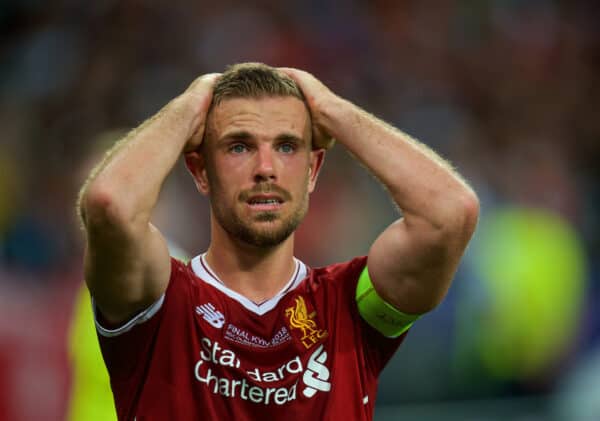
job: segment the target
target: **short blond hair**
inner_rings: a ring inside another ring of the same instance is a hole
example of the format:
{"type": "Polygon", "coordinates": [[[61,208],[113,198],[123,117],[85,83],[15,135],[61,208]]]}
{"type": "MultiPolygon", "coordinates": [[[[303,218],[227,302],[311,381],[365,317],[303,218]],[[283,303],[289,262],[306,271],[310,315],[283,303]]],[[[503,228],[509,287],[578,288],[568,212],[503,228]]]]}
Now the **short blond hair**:
{"type": "Polygon", "coordinates": [[[262,63],[249,62],[229,66],[219,78],[214,86],[212,104],[213,108],[227,98],[256,98],[276,96],[290,96],[295,97],[305,102],[304,95],[295,81],[284,73],[279,71],[275,68],[262,63]]]}
{"type": "MultiPolygon", "coordinates": [[[[213,97],[209,112],[224,100],[234,98],[248,98],[259,99],[265,97],[294,97],[301,100],[305,105],[310,116],[310,108],[302,91],[294,79],[275,68],[262,63],[249,62],[229,66],[216,82],[213,91],[213,97]]],[[[314,149],[330,149],[335,144],[335,140],[326,134],[310,138],[314,149]]]]}

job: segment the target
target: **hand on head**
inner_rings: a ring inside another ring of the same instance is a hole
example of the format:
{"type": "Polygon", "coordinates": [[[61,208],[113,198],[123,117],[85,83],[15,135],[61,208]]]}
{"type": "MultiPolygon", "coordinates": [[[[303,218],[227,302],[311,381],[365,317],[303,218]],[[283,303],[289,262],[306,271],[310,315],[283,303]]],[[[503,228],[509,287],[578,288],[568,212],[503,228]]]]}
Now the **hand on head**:
{"type": "Polygon", "coordinates": [[[212,93],[216,82],[221,75],[220,73],[209,73],[199,77],[192,82],[183,95],[192,101],[194,112],[196,117],[193,122],[192,127],[192,135],[183,149],[184,154],[196,151],[200,146],[204,137],[207,116],[212,100],[212,93]]]}
{"type": "Polygon", "coordinates": [[[322,121],[321,106],[324,100],[333,94],[324,84],[311,74],[305,71],[293,68],[281,67],[277,69],[282,72],[294,80],[298,85],[303,93],[310,110],[313,121],[313,149],[329,149],[334,146],[335,140],[325,129],[322,121]]]}
{"type": "MultiPolygon", "coordinates": [[[[313,149],[330,149],[335,144],[335,140],[327,132],[324,126],[321,110],[321,106],[325,100],[334,94],[321,82],[309,73],[298,69],[283,67],[278,69],[296,82],[304,95],[312,117],[313,133],[313,149]]],[[[197,151],[201,144],[204,137],[207,116],[212,100],[212,95],[215,84],[221,75],[220,73],[209,73],[195,79],[184,93],[185,97],[192,101],[195,117],[192,126],[192,134],[183,150],[184,154],[197,151]]]]}

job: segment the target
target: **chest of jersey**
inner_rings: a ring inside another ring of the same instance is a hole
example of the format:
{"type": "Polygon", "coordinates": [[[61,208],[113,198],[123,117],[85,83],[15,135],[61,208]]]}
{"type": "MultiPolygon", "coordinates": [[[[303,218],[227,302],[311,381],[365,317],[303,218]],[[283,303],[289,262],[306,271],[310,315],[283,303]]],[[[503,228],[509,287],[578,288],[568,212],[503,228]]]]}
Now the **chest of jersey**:
{"type": "Polygon", "coordinates": [[[365,327],[355,309],[353,298],[358,269],[352,269],[352,276],[316,276],[313,272],[290,284],[290,288],[273,299],[261,304],[250,303],[205,281],[188,268],[177,263],[160,311],[151,318],[123,335],[102,339],[103,351],[110,372],[115,400],[121,419],[150,420],[175,419],[179,420],[218,419],[288,421],[311,419],[369,420],[372,416],[378,367],[399,344],[382,342],[365,327]]]}
{"type": "Polygon", "coordinates": [[[199,303],[195,308],[192,324],[195,331],[190,346],[196,350],[193,371],[196,387],[223,398],[240,400],[262,405],[287,405],[295,401],[315,398],[320,393],[330,393],[332,386],[333,353],[335,349],[326,315],[316,309],[314,298],[297,292],[291,293],[265,314],[259,315],[214,291],[200,291],[197,295],[199,303]]]}

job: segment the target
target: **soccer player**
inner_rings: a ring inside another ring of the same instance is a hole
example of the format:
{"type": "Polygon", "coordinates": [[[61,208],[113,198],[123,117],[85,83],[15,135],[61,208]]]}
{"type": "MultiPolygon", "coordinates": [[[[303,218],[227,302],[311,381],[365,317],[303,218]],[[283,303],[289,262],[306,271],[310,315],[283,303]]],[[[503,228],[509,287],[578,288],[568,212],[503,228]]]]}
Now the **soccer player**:
{"type": "Polygon", "coordinates": [[[223,73],[200,76],[189,88],[115,146],[82,188],[79,207],[87,235],[85,278],[92,295],[98,333],[120,420],[323,420],[372,420],[378,376],[416,318],[442,301],[478,219],[478,201],[475,194],[447,163],[428,148],[335,94],[313,76],[301,70],[248,63],[233,66],[223,73]],[[322,268],[310,268],[294,256],[294,231],[305,215],[331,137],[344,146],[381,181],[404,214],[374,241],[368,255],[322,268]],[[149,221],[163,182],[182,153],[199,192],[209,197],[211,210],[211,240],[207,251],[197,255],[188,265],[170,257],[163,236],[149,221]]]}

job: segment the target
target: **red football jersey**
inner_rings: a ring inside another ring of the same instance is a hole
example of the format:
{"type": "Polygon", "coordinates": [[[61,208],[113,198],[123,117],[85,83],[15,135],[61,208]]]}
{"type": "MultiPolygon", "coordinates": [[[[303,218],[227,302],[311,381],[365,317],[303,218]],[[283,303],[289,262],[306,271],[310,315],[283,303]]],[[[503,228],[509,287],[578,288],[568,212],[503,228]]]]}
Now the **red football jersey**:
{"type": "Polygon", "coordinates": [[[378,375],[404,338],[387,339],[361,319],[355,300],[356,284],[368,258],[360,257],[344,263],[312,270],[296,259],[296,272],[278,295],[258,305],[225,286],[210,269],[202,255],[194,258],[188,266],[173,258],[171,277],[165,294],[152,306],[118,329],[107,329],[97,322],[102,352],[109,372],[119,420],[237,420],[372,420],[378,375]]]}

